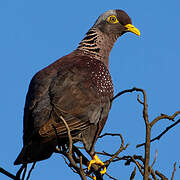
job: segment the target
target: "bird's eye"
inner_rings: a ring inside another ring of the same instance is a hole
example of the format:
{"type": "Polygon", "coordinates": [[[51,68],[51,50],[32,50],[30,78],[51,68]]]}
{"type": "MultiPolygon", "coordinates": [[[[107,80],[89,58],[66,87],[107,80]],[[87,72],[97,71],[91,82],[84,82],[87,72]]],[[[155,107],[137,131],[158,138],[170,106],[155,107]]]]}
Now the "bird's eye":
{"type": "Polygon", "coordinates": [[[113,24],[115,24],[119,22],[117,19],[117,17],[113,15],[112,15],[108,17],[107,20],[109,22],[113,24]]]}

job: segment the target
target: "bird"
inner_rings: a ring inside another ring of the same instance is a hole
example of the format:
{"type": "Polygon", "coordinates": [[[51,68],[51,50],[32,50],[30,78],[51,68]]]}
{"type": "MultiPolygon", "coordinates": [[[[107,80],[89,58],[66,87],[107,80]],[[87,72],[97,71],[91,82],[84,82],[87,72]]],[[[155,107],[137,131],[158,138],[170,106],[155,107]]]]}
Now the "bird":
{"type": "MultiPolygon", "coordinates": [[[[95,151],[95,145],[98,137],[102,131],[108,117],[109,112],[111,108],[113,95],[114,92],[112,79],[109,70],[109,56],[114,44],[119,37],[128,32],[132,32],[140,37],[140,32],[132,23],[131,19],[127,13],[120,9],[113,9],[107,11],[100,15],[93,25],[88,31],[75,50],[52,63],[35,74],[31,80],[27,94],[24,108],[23,127],[23,147],[14,163],[14,165],[31,163],[47,159],[55,152],[58,143],[62,146],[66,145],[69,143],[67,127],[64,121],[68,124],[72,138],[73,144],[77,142],[82,142],[86,151],[92,158],[87,168],[90,169],[93,163],[103,166],[104,164],[98,157],[95,151]]],[[[102,174],[106,172],[105,166],[101,172],[102,174]]]]}

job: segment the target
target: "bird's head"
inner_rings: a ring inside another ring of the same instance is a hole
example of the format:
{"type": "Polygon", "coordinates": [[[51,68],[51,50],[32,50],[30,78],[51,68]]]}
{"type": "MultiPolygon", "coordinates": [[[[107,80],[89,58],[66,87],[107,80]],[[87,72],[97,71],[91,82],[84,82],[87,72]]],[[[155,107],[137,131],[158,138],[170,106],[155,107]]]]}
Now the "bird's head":
{"type": "Polygon", "coordinates": [[[127,32],[131,32],[139,36],[140,36],[140,32],[137,28],[132,25],[132,22],[130,18],[126,12],[122,10],[110,10],[104,13],[98,18],[93,27],[96,28],[100,29],[103,33],[105,33],[109,35],[113,35],[117,37],[117,38],[123,34],[127,32]]]}

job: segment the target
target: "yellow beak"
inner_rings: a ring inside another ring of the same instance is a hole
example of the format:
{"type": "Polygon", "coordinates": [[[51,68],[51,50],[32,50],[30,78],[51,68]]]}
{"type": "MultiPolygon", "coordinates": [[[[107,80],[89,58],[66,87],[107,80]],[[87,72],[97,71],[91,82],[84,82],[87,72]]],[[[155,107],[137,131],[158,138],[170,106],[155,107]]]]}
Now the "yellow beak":
{"type": "Polygon", "coordinates": [[[140,31],[135,27],[131,24],[128,24],[124,26],[127,28],[128,32],[129,31],[139,36],[140,36],[140,31]]]}

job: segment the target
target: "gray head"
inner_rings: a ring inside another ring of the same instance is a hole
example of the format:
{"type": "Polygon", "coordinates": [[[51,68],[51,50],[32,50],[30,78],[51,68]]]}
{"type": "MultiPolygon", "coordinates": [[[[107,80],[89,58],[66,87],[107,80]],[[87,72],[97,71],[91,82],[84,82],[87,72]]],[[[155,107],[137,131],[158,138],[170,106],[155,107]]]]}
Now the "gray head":
{"type": "Polygon", "coordinates": [[[126,12],[122,10],[110,10],[104,13],[98,18],[93,26],[93,28],[97,28],[101,30],[101,31],[110,35],[111,34],[113,34],[117,36],[118,37],[127,32],[131,32],[139,36],[140,36],[140,31],[132,25],[132,22],[130,18],[126,12]]]}
{"type": "Polygon", "coordinates": [[[127,13],[122,10],[109,10],[100,16],[96,21],[92,28],[87,32],[85,37],[84,38],[79,44],[78,48],[77,49],[86,54],[94,57],[99,60],[101,60],[108,68],[109,62],[109,56],[110,52],[113,47],[114,44],[118,37],[122,35],[127,32],[131,32],[139,36],[140,34],[139,30],[132,25],[132,22],[130,18],[127,14],[127,13]]]}

